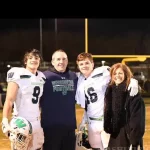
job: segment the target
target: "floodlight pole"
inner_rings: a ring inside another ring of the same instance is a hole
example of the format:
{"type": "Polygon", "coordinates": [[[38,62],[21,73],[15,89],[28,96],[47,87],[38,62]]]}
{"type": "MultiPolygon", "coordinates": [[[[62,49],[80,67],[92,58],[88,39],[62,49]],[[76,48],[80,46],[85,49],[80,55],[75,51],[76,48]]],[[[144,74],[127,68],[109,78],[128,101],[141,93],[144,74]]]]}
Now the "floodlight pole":
{"type": "Polygon", "coordinates": [[[58,47],[56,46],[58,46],[57,39],[57,31],[58,33],[57,28],[57,19],[55,19],[55,45],[56,51],[58,47]]]}
{"type": "Polygon", "coordinates": [[[89,19],[85,18],[85,52],[88,53],[88,20],[89,19]]]}
{"type": "Polygon", "coordinates": [[[42,19],[40,17],[40,51],[43,58],[43,46],[42,43],[43,45],[42,41],[43,43],[42,38],[42,19]]]}

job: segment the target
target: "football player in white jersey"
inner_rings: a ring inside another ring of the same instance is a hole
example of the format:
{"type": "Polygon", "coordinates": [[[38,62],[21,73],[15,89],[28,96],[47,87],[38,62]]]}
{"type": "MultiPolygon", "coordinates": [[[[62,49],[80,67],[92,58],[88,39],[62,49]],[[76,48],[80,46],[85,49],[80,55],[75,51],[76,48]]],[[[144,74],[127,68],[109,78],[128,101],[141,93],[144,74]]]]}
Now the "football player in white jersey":
{"type": "MultiPolygon", "coordinates": [[[[78,78],[79,76],[77,88],[76,97],[77,104],[80,104],[82,108],[86,108],[85,109],[82,121],[79,127],[79,130],[83,130],[82,129],[87,121],[88,125],[88,136],[89,142],[93,150],[102,150],[107,148],[110,136],[110,135],[105,132],[103,128],[103,124],[104,104],[104,98],[105,92],[109,82],[110,82],[110,75],[109,68],[111,67],[105,66],[99,67],[94,69],[94,63],[93,61],[92,54],[88,53],[83,53],[79,54],[76,61],[80,72],[78,78]]],[[[132,89],[130,94],[133,95],[137,94],[138,90],[138,84],[137,80],[133,79],[132,80],[129,87],[130,88],[132,89]]]]}
{"type": "Polygon", "coordinates": [[[13,113],[13,117],[16,116],[24,117],[26,119],[31,123],[32,127],[32,134],[33,132],[32,138],[32,142],[31,140],[29,147],[28,145],[28,150],[38,150],[42,149],[42,146],[44,142],[44,138],[43,129],[41,128],[40,119],[40,115],[39,100],[43,93],[43,86],[45,82],[45,78],[44,74],[40,71],[37,70],[39,66],[42,59],[41,55],[39,51],[35,49],[33,49],[25,53],[23,63],[24,61],[24,67],[14,67],[10,69],[7,73],[7,83],[8,81],[7,93],[5,102],[3,110],[2,127],[2,131],[7,135],[9,135],[10,127],[8,119],[13,106],[14,110],[13,113]]]}

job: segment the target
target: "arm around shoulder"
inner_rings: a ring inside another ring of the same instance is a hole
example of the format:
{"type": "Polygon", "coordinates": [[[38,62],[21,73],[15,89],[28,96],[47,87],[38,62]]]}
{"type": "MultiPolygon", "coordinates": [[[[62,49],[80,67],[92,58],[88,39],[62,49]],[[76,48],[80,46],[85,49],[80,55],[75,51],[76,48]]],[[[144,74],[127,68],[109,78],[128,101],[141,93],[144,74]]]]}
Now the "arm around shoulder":
{"type": "Polygon", "coordinates": [[[130,90],[130,96],[135,96],[139,91],[139,89],[138,80],[137,80],[133,78],[131,78],[130,83],[128,87],[128,90],[130,90]]]}

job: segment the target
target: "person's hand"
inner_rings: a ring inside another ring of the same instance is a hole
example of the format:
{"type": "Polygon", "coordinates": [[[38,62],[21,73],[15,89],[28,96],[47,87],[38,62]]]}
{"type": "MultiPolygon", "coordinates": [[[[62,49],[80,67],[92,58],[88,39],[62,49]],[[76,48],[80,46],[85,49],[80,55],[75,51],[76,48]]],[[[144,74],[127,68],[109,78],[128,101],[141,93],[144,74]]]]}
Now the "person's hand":
{"type": "Polygon", "coordinates": [[[84,112],[81,123],[79,124],[78,129],[79,131],[83,131],[83,130],[88,122],[87,115],[86,111],[84,111],[84,112]]]}
{"type": "Polygon", "coordinates": [[[83,131],[85,127],[86,126],[84,122],[81,122],[79,125],[78,129],[79,131],[83,131]]]}
{"type": "Polygon", "coordinates": [[[138,92],[138,81],[135,79],[131,78],[130,83],[128,87],[128,90],[132,90],[130,92],[130,96],[135,96],[138,92]]]}
{"type": "Polygon", "coordinates": [[[82,132],[80,130],[76,136],[76,141],[78,146],[82,146],[82,132]]]}
{"type": "Polygon", "coordinates": [[[80,122],[78,129],[79,131],[83,131],[83,130],[85,126],[85,124],[81,123],[80,122]]]}
{"type": "Polygon", "coordinates": [[[2,132],[8,137],[9,136],[10,126],[8,122],[8,119],[7,118],[3,118],[2,121],[2,132]]]}

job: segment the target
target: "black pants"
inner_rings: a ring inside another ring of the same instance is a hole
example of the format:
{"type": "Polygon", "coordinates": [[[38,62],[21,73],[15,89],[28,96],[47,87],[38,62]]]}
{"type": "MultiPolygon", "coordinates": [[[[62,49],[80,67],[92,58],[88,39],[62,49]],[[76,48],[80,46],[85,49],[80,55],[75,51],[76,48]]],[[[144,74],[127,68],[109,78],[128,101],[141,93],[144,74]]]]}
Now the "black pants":
{"type": "Polygon", "coordinates": [[[76,137],[75,136],[75,130],[69,130],[65,128],[66,129],[60,128],[62,129],[52,128],[44,128],[43,131],[44,129],[45,142],[44,140],[43,150],[75,150],[76,137]]]}

